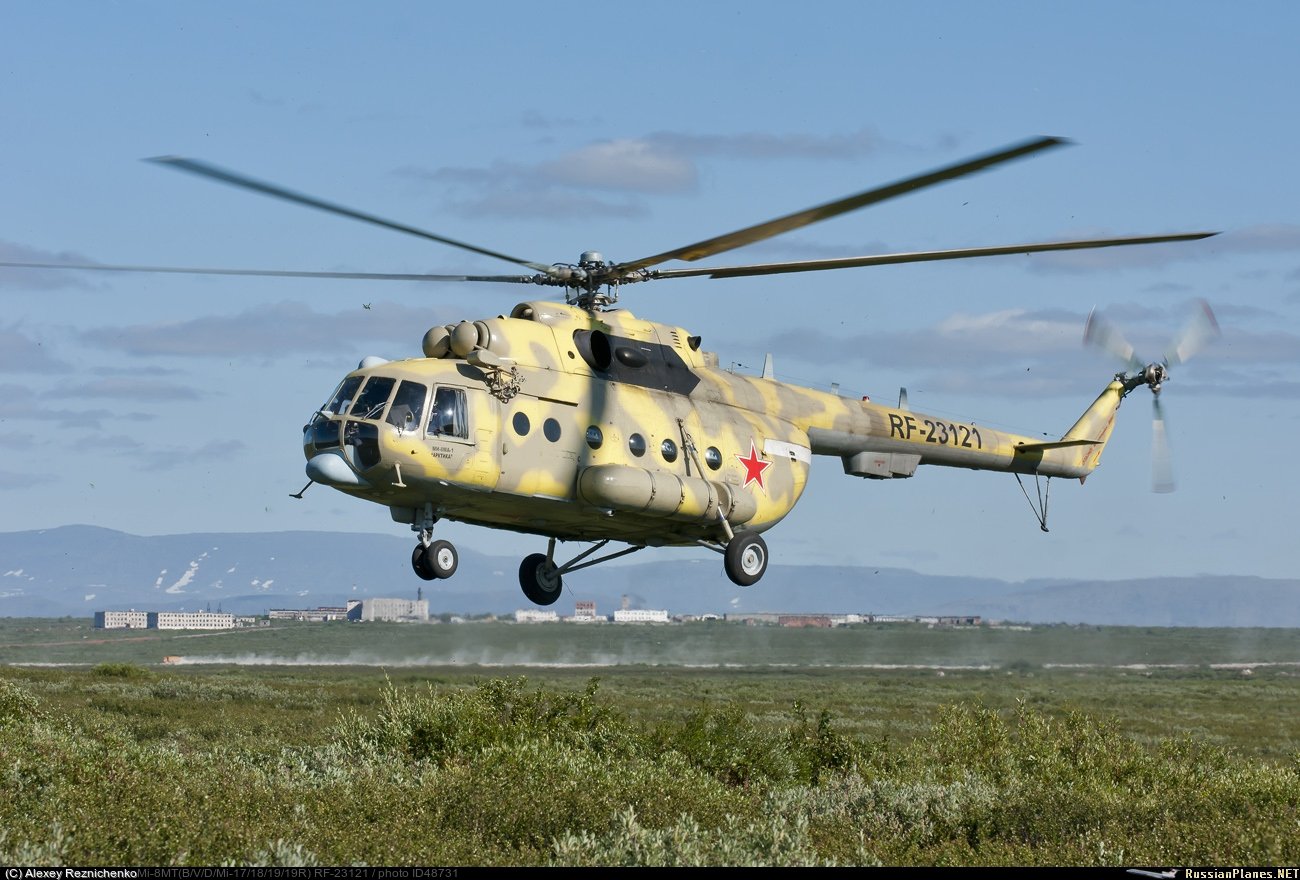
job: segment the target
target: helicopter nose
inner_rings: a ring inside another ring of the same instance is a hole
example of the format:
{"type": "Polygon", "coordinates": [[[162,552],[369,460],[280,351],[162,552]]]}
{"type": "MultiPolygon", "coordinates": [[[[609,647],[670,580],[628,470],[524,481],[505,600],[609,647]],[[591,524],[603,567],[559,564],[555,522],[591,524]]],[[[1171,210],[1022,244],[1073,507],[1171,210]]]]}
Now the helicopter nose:
{"type": "Polygon", "coordinates": [[[356,474],[343,458],[335,453],[327,452],[315,455],[306,463],[306,475],[315,482],[335,487],[364,487],[370,485],[365,479],[356,474]]]}

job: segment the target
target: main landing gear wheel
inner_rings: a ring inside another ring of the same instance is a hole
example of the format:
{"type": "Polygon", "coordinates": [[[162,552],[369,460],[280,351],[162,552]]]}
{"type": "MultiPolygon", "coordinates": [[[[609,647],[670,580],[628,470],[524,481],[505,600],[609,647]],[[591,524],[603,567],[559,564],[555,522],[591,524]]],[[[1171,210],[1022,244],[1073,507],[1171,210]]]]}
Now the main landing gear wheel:
{"type": "Polygon", "coordinates": [[[727,543],[724,556],[724,570],[728,577],[738,586],[749,586],[759,581],[765,572],[768,564],[768,548],[759,534],[739,532],[727,543]]]}
{"type": "Polygon", "coordinates": [[[444,579],[449,578],[456,572],[458,565],[458,553],[449,541],[439,540],[426,547],[418,543],[412,554],[412,566],[416,574],[424,580],[444,579]]]}
{"type": "Polygon", "coordinates": [[[436,576],[427,553],[427,548],[420,544],[417,544],[412,553],[411,564],[414,571],[419,577],[425,580],[434,580],[436,576]]]}
{"type": "Polygon", "coordinates": [[[519,578],[521,587],[526,597],[535,604],[543,606],[553,604],[560,596],[562,589],[562,578],[554,561],[549,559],[546,554],[537,553],[524,557],[519,570],[519,578]]]}

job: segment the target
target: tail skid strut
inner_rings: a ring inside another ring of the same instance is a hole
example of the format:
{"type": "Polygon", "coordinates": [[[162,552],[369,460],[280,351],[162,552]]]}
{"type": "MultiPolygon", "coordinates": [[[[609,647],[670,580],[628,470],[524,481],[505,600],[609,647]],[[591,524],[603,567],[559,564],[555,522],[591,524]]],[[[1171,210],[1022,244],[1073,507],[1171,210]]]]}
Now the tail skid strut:
{"type": "Polygon", "coordinates": [[[1016,478],[1043,532],[1049,532],[1047,525],[1048,501],[1050,493],[1050,476],[1040,478],[1038,474],[1034,475],[1038,498],[1037,503],[1029,495],[1019,473],[1015,473],[1016,478]]]}

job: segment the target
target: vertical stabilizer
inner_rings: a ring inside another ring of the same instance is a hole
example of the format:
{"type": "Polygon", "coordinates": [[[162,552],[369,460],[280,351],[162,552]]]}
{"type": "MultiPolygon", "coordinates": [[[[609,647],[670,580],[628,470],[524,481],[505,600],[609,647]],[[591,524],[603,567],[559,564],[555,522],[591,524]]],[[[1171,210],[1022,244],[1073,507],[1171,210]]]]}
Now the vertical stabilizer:
{"type": "Polygon", "coordinates": [[[1122,382],[1114,379],[1063,437],[1061,441],[1095,441],[1078,447],[1072,452],[1077,458],[1077,464],[1091,471],[1099,465],[1102,452],[1113,431],[1118,408],[1127,392],[1122,382]]]}

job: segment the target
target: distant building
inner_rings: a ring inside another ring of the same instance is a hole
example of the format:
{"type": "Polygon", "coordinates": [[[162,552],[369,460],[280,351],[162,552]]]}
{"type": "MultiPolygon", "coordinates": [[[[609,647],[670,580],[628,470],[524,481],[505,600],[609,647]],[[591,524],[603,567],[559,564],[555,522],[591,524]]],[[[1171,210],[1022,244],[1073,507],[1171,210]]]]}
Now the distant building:
{"type": "Polygon", "coordinates": [[[619,609],[614,612],[613,619],[615,623],[669,623],[669,616],[667,610],[631,609],[619,609]]]}
{"type": "Polygon", "coordinates": [[[723,618],[730,622],[739,622],[751,625],[776,624],[783,615],[772,613],[758,612],[760,613],[727,613],[723,618]]]}
{"type": "Polygon", "coordinates": [[[937,622],[941,625],[954,626],[976,626],[981,625],[982,620],[980,616],[976,615],[971,615],[967,616],[940,616],[937,622]]]}
{"type": "Polygon", "coordinates": [[[391,598],[367,598],[357,601],[355,605],[350,601],[347,611],[347,619],[358,621],[428,621],[428,601],[423,599],[411,600],[391,598]]]}
{"type": "Polygon", "coordinates": [[[97,611],[94,615],[94,627],[100,629],[145,629],[148,625],[148,612],[130,610],[128,611],[97,611]]]}
{"type": "Polygon", "coordinates": [[[614,623],[668,623],[668,611],[655,611],[648,608],[621,608],[614,612],[614,623]]]}
{"type": "Polygon", "coordinates": [[[155,629],[232,629],[236,626],[235,616],[229,613],[202,611],[190,612],[180,611],[176,612],[147,612],[147,627],[155,629]]]}
{"type": "Polygon", "coordinates": [[[558,622],[559,617],[556,611],[535,609],[520,609],[515,611],[515,621],[518,623],[539,623],[558,622]]]}
{"type": "Polygon", "coordinates": [[[781,615],[778,619],[778,625],[783,627],[806,628],[831,628],[832,622],[830,615],[781,615]]]}
{"type": "Polygon", "coordinates": [[[579,601],[575,603],[575,612],[572,620],[583,622],[594,621],[598,619],[596,615],[596,605],[594,601],[579,601]]]}
{"type": "Polygon", "coordinates": [[[269,618],[273,620],[288,620],[318,622],[334,621],[347,619],[348,609],[342,606],[321,606],[313,609],[271,609],[268,613],[269,618]]]}

